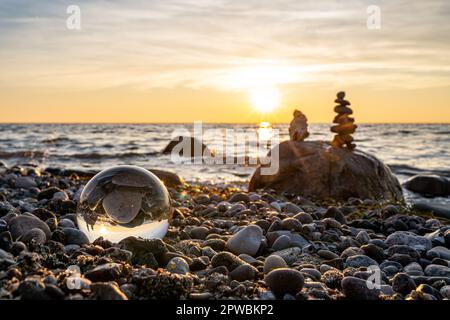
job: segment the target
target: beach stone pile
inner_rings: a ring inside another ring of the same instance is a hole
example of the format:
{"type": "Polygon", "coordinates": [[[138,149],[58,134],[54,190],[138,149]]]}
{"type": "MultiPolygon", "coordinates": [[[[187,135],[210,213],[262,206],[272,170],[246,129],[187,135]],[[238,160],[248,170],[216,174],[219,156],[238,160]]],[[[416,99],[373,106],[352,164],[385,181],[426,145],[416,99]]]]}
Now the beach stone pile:
{"type": "Polygon", "coordinates": [[[130,236],[116,244],[101,237],[92,243],[78,229],[74,215],[80,193],[87,180],[82,172],[43,170],[31,165],[0,167],[0,299],[38,299],[71,300],[94,299],[106,300],[147,299],[187,299],[198,300],[221,299],[349,300],[438,300],[450,298],[450,225],[448,220],[441,220],[429,215],[420,215],[408,207],[396,202],[388,203],[362,198],[351,198],[344,201],[317,201],[304,197],[267,191],[247,192],[239,185],[182,184],[168,188],[173,201],[174,213],[166,238],[147,240],[130,236]],[[374,278],[374,269],[379,276],[374,278]]]}
{"type": "Polygon", "coordinates": [[[294,117],[290,124],[289,130],[290,140],[295,141],[303,141],[309,136],[307,118],[301,111],[297,110],[295,110],[293,114],[294,117]]]}
{"type": "Polygon", "coordinates": [[[332,142],[332,146],[336,148],[341,148],[345,147],[349,150],[352,150],[356,148],[356,144],[353,143],[353,137],[351,136],[355,131],[357,127],[354,123],[354,118],[349,117],[353,112],[351,108],[349,108],[350,102],[344,99],[345,97],[345,92],[341,92],[337,93],[337,98],[334,103],[338,103],[334,110],[338,115],[334,118],[333,123],[336,123],[337,125],[331,127],[331,132],[336,133],[332,142]]]}

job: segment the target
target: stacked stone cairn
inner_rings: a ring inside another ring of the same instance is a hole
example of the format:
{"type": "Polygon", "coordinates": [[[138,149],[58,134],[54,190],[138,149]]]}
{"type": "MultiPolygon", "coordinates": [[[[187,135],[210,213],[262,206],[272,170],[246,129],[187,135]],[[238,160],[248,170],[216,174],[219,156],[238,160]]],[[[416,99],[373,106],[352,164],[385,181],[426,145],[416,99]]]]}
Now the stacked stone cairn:
{"type": "Polygon", "coordinates": [[[344,99],[345,97],[345,92],[340,91],[337,95],[337,99],[334,102],[338,104],[334,110],[338,115],[334,118],[333,123],[338,124],[331,127],[331,132],[336,133],[332,142],[332,146],[336,148],[343,148],[345,147],[349,150],[353,150],[356,146],[353,142],[353,138],[351,134],[353,134],[358,126],[354,124],[355,118],[348,117],[353,113],[352,109],[348,107],[351,103],[344,99]]]}
{"type": "Polygon", "coordinates": [[[301,111],[297,110],[295,110],[293,114],[294,117],[290,124],[289,131],[290,139],[293,141],[303,141],[309,136],[307,118],[301,111]]]}

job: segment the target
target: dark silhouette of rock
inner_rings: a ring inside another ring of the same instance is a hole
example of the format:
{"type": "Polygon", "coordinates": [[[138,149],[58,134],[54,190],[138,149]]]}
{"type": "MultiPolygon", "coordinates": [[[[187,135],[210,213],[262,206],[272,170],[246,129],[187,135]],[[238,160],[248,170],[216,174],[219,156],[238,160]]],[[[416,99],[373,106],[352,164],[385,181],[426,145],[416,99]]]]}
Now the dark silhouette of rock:
{"type": "Polygon", "coordinates": [[[302,141],[306,139],[309,135],[308,128],[307,118],[301,111],[297,110],[295,110],[293,114],[294,117],[290,124],[289,131],[290,139],[294,141],[302,141]]]}
{"type": "Polygon", "coordinates": [[[180,156],[185,157],[202,157],[205,155],[214,156],[214,152],[207,147],[207,146],[197,139],[193,137],[183,136],[178,136],[169,142],[169,144],[163,149],[162,153],[165,154],[171,153],[175,150],[180,156]]]}
{"type": "Polygon", "coordinates": [[[331,131],[336,134],[332,142],[332,146],[336,148],[342,148],[345,146],[347,149],[352,150],[357,146],[353,143],[353,137],[351,136],[355,131],[357,127],[354,123],[355,119],[348,116],[354,112],[348,107],[351,103],[346,100],[344,100],[345,96],[345,92],[342,91],[337,94],[337,98],[334,103],[338,103],[334,110],[338,115],[334,118],[333,123],[336,123],[337,125],[331,127],[331,131]]]}
{"type": "Polygon", "coordinates": [[[416,175],[407,180],[404,184],[405,188],[409,190],[423,195],[434,196],[446,196],[450,195],[450,180],[444,177],[436,175],[416,175]]]}
{"type": "MultiPolygon", "coordinates": [[[[351,197],[365,199],[388,200],[403,200],[402,190],[397,178],[393,175],[388,167],[375,157],[361,151],[348,152],[350,150],[331,148],[329,143],[319,141],[305,142],[285,141],[273,148],[278,148],[279,156],[279,172],[272,175],[261,175],[261,165],[254,172],[249,185],[249,191],[264,188],[273,189],[281,193],[285,192],[311,198],[345,200],[351,197]]],[[[276,150],[272,149],[270,153],[276,154],[276,150]]]]}
{"type": "Polygon", "coordinates": [[[440,204],[432,203],[420,202],[417,202],[413,203],[413,209],[424,212],[430,212],[434,214],[436,216],[448,219],[450,219],[450,209],[448,206],[440,204]]]}
{"type": "Polygon", "coordinates": [[[175,187],[183,185],[185,182],[182,177],[181,177],[175,173],[167,171],[155,169],[149,169],[149,171],[156,175],[164,184],[167,187],[175,187]]]}

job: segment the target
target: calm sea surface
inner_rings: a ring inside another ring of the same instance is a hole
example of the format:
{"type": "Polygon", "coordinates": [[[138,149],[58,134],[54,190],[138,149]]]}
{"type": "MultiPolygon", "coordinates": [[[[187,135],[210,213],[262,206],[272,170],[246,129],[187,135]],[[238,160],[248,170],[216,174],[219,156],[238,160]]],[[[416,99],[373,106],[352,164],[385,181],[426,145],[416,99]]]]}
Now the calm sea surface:
{"type": "MultiPolygon", "coordinates": [[[[98,170],[119,164],[131,164],[149,168],[166,169],[176,172],[189,181],[206,180],[217,183],[248,180],[254,168],[237,165],[225,165],[177,164],[172,162],[169,155],[162,155],[160,152],[170,140],[176,130],[193,130],[193,124],[138,124],[74,124],[66,125],[50,124],[16,125],[0,125],[0,160],[8,165],[31,162],[46,167],[58,167],[74,169],[93,169],[98,170]]],[[[412,175],[420,173],[433,173],[450,177],[450,124],[361,124],[354,136],[359,149],[373,154],[388,164],[402,182],[412,175]]],[[[259,124],[249,125],[203,124],[204,143],[214,149],[221,148],[221,135],[232,128],[236,132],[256,133],[259,124]]],[[[328,124],[311,124],[309,130],[311,134],[308,140],[330,140],[332,136],[328,124]]],[[[280,140],[288,139],[288,124],[279,124],[272,127],[280,131],[280,140]]],[[[257,157],[257,152],[251,148],[246,154],[245,147],[237,147],[236,156],[244,156],[257,157]]],[[[227,134],[225,143],[229,145],[233,138],[227,134]]],[[[450,203],[449,199],[434,199],[433,201],[450,203]]],[[[408,198],[416,195],[407,194],[408,198]]]]}

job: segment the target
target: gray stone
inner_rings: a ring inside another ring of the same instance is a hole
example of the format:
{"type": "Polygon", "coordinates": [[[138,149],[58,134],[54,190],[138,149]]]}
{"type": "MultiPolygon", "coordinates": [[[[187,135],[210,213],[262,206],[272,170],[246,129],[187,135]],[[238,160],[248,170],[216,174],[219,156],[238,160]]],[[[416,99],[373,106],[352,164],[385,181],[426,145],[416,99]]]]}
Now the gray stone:
{"type": "Polygon", "coordinates": [[[346,276],[341,282],[342,291],[347,298],[353,300],[377,300],[381,292],[378,288],[369,289],[366,281],[362,279],[350,276],[346,276]]]}
{"type": "Polygon", "coordinates": [[[239,266],[229,273],[229,277],[233,280],[240,281],[253,280],[258,272],[257,269],[249,264],[245,264],[239,266]]]}
{"type": "Polygon", "coordinates": [[[81,231],[77,229],[73,228],[62,228],[62,232],[64,233],[65,237],[65,244],[76,244],[81,246],[89,243],[89,240],[85,234],[81,231]]]}
{"type": "Polygon", "coordinates": [[[300,221],[294,218],[287,218],[283,220],[282,221],[282,228],[285,230],[297,231],[301,231],[302,229],[302,225],[300,221]]]}
{"type": "Polygon", "coordinates": [[[330,260],[339,258],[339,256],[335,253],[331,252],[330,250],[326,250],[322,249],[323,250],[319,250],[317,253],[319,256],[327,260],[330,260]]]}
{"type": "Polygon", "coordinates": [[[94,298],[100,300],[128,300],[127,296],[123,293],[115,282],[106,282],[102,283],[95,283],[91,284],[90,288],[94,298]]]}
{"type": "Polygon", "coordinates": [[[200,227],[195,227],[190,230],[189,232],[190,236],[194,239],[199,239],[204,240],[207,236],[209,233],[209,229],[203,226],[198,226],[200,227]]]}
{"type": "Polygon", "coordinates": [[[396,231],[387,237],[385,241],[388,246],[399,245],[406,245],[411,247],[419,251],[426,251],[430,250],[432,245],[430,240],[422,236],[420,236],[408,231],[396,231]]]}
{"type": "Polygon", "coordinates": [[[172,273],[181,274],[185,274],[190,272],[190,269],[188,264],[185,259],[184,259],[180,257],[173,257],[169,262],[166,267],[167,270],[172,273]]]}
{"type": "Polygon", "coordinates": [[[397,273],[392,280],[392,286],[393,290],[404,295],[408,294],[412,291],[416,289],[416,285],[413,279],[408,275],[404,273],[397,273]]]}
{"type": "Polygon", "coordinates": [[[284,207],[283,210],[285,212],[289,213],[296,214],[302,211],[304,211],[300,207],[290,202],[287,202],[284,207]]]}
{"type": "Polygon", "coordinates": [[[421,194],[425,195],[438,196],[445,196],[450,195],[450,180],[444,177],[436,175],[416,175],[407,180],[403,185],[409,190],[421,194]]]}
{"type": "Polygon", "coordinates": [[[103,282],[115,280],[119,278],[122,272],[123,268],[122,264],[116,263],[107,263],[95,267],[95,268],[85,273],[85,277],[92,281],[93,282],[103,282]]]}
{"type": "Polygon", "coordinates": [[[244,253],[253,256],[257,253],[261,244],[263,237],[263,231],[259,226],[255,225],[249,225],[232,236],[227,242],[227,246],[230,251],[238,255],[244,253]]]}
{"type": "Polygon", "coordinates": [[[23,236],[28,232],[33,229],[37,228],[43,231],[46,236],[46,240],[49,240],[51,236],[51,232],[47,224],[38,218],[34,216],[28,215],[20,215],[13,218],[9,221],[9,230],[14,239],[18,239],[19,237],[23,236]]]}
{"type": "Polygon", "coordinates": [[[378,264],[376,261],[369,257],[364,255],[353,255],[355,256],[351,256],[346,259],[346,265],[349,267],[357,268],[361,267],[378,266],[378,264]]]}
{"type": "Polygon", "coordinates": [[[276,239],[272,245],[272,249],[275,251],[277,251],[285,249],[291,247],[291,241],[289,237],[285,235],[282,235],[276,239]]]}
{"type": "Polygon", "coordinates": [[[0,249],[0,259],[13,259],[14,257],[11,253],[7,252],[2,249],[0,249]]]}
{"type": "Polygon", "coordinates": [[[298,220],[303,224],[308,224],[313,223],[313,219],[311,215],[308,213],[302,212],[300,212],[292,217],[298,220]]]}
{"type": "Polygon", "coordinates": [[[75,224],[71,220],[67,219],[62,219],[58,222],[58,226],[61,228],[76,228],[75,224]]]}
{"type": "Polygon", "coordinates": [[[29,177],[18,177],[15,182],[15,187],[17,188],[28,189],[32,188],[37,187],[37,183],[36,182],[33,178],[29,177]]]}
{"type": "Polygon", "coordinates": [[[443,295],[441,296],[447,299],[450,299],[450,285],[445,285],[447,286],[443,286],[440,290],[440,294],[443,295]]]}
{"type": "Polygon", "coordinates": [[[217,253],[211,260],[211,264],[213,268],[223,266],[227,268],[229,272],[230,271],[234,270],[236,268],[241,265],[247,264],[247,263],[235,255],[229,252],[223,251],[224,252],[217,253]]]}
{"type": "Polygon", "coordinates": [[[411,276],[423,276],[424,274],[423,269],[420,264],[416,262],[413,262],[407,265],[403,268],[406,273],[411,276]]]}
{"type": "Polygon", "coordinates": [[[435,216],[447,219],[450,219],[450,210],[448,206],[449,205],[433,203],[422,202],[418,201],[420,202],[414,202],[412,206],[413,210],[421,211],[427,213],[433,213],[435,216]]]}
{"type": "Polygon", "coordinates": [[[365,231],[360,231],[357,235],[355,239],[361,244],[368,244],[370,241],[371,240],[369,234],[365,231]]]}
{"type": "Polygon", "coordinates": [[[35,228],[28,231],[22,238],[21,236],[21,241],[25,243],[33,242],[37,244],[44,244],[46,241],[46,235],[41,229],[35,228]]]}
{"type": "Polygon", "coordinates": [[[265,277],[264,280],[268,286],[275,294],[279,295],[283,295],[287,293],[294,294],[298,293],[303,288],[304,282],[304,278],[301,272],[293,269],[283,268],[270,271],[265,277]]]}
{"type": "Polygon", "coordinates": [[[427,276],[444,277],[449,277],[450,279],[450,268],[445,266],[431,264],[427,266],[424,271],[427,276]]]}
{"type": "Polygon", "coordinates": [[[250,200],[249,196],[245,193],[235,193],[229,200],[230,203],[241,202],[241,201],[246,203],[250,202],[250,200]]]}
{"type": "Polygon", "coordinates": [[[309,241],[308,241],[300,235],[299,234],[288,231],[282,230],[284,231],[278,231],[268,232],[267,235],[267,239],[269,242],[269,244],[274,242],[277,238],[283,235],[284,235],[290,238],[291,242],[291,246],[295,246],[301,248],[303,248],[309,244],[309,241]]]}
{"type": "Polygon", "coordinates": [[[51,199],[55,200],[59,200],[64,201],[69,200],[69,197],[66,192],[62,191],[54,193],[53,198],[51,199]]]}
{"type": "Polygon", "coordinates": [[[360,255],[364,255],[364,251],[362,249],[355,247],[348,247],[341,253],[340,258],[344,260],[346,260],[348,257],[360,255]]]}
{"type": "Polygon", "coordinates": [[[297,247],[293,247],[274,252],[272,255],[276,255],[281,257],[288,265],[291,265],[299,259],[302,253],[302,249],[301,249],[297,247]]]}
{"type": "Polygon", "coordinates": [[[434,254],[438,257],[446,260],[450,260],[450,249],[447,248],[442,246],[436,246],[428,251],[428,253],[430,253],[434,254]]]}
{"type": "Polygon", "coordinates": [[[264,273],[266,274],[275,269],[282,268],[287,268],[288,266],[285,260],[279,256],[274,254],[267,257],[264,262],[264,273]]]}
{"type": "Polygon", "coordinates": [[[311,268],[303,268],[299,271],[301,272],[306,276],[307,276],[316,281],[320,280],[321,276],[320,270],[319,272],[318,270],[311,268]]]}

